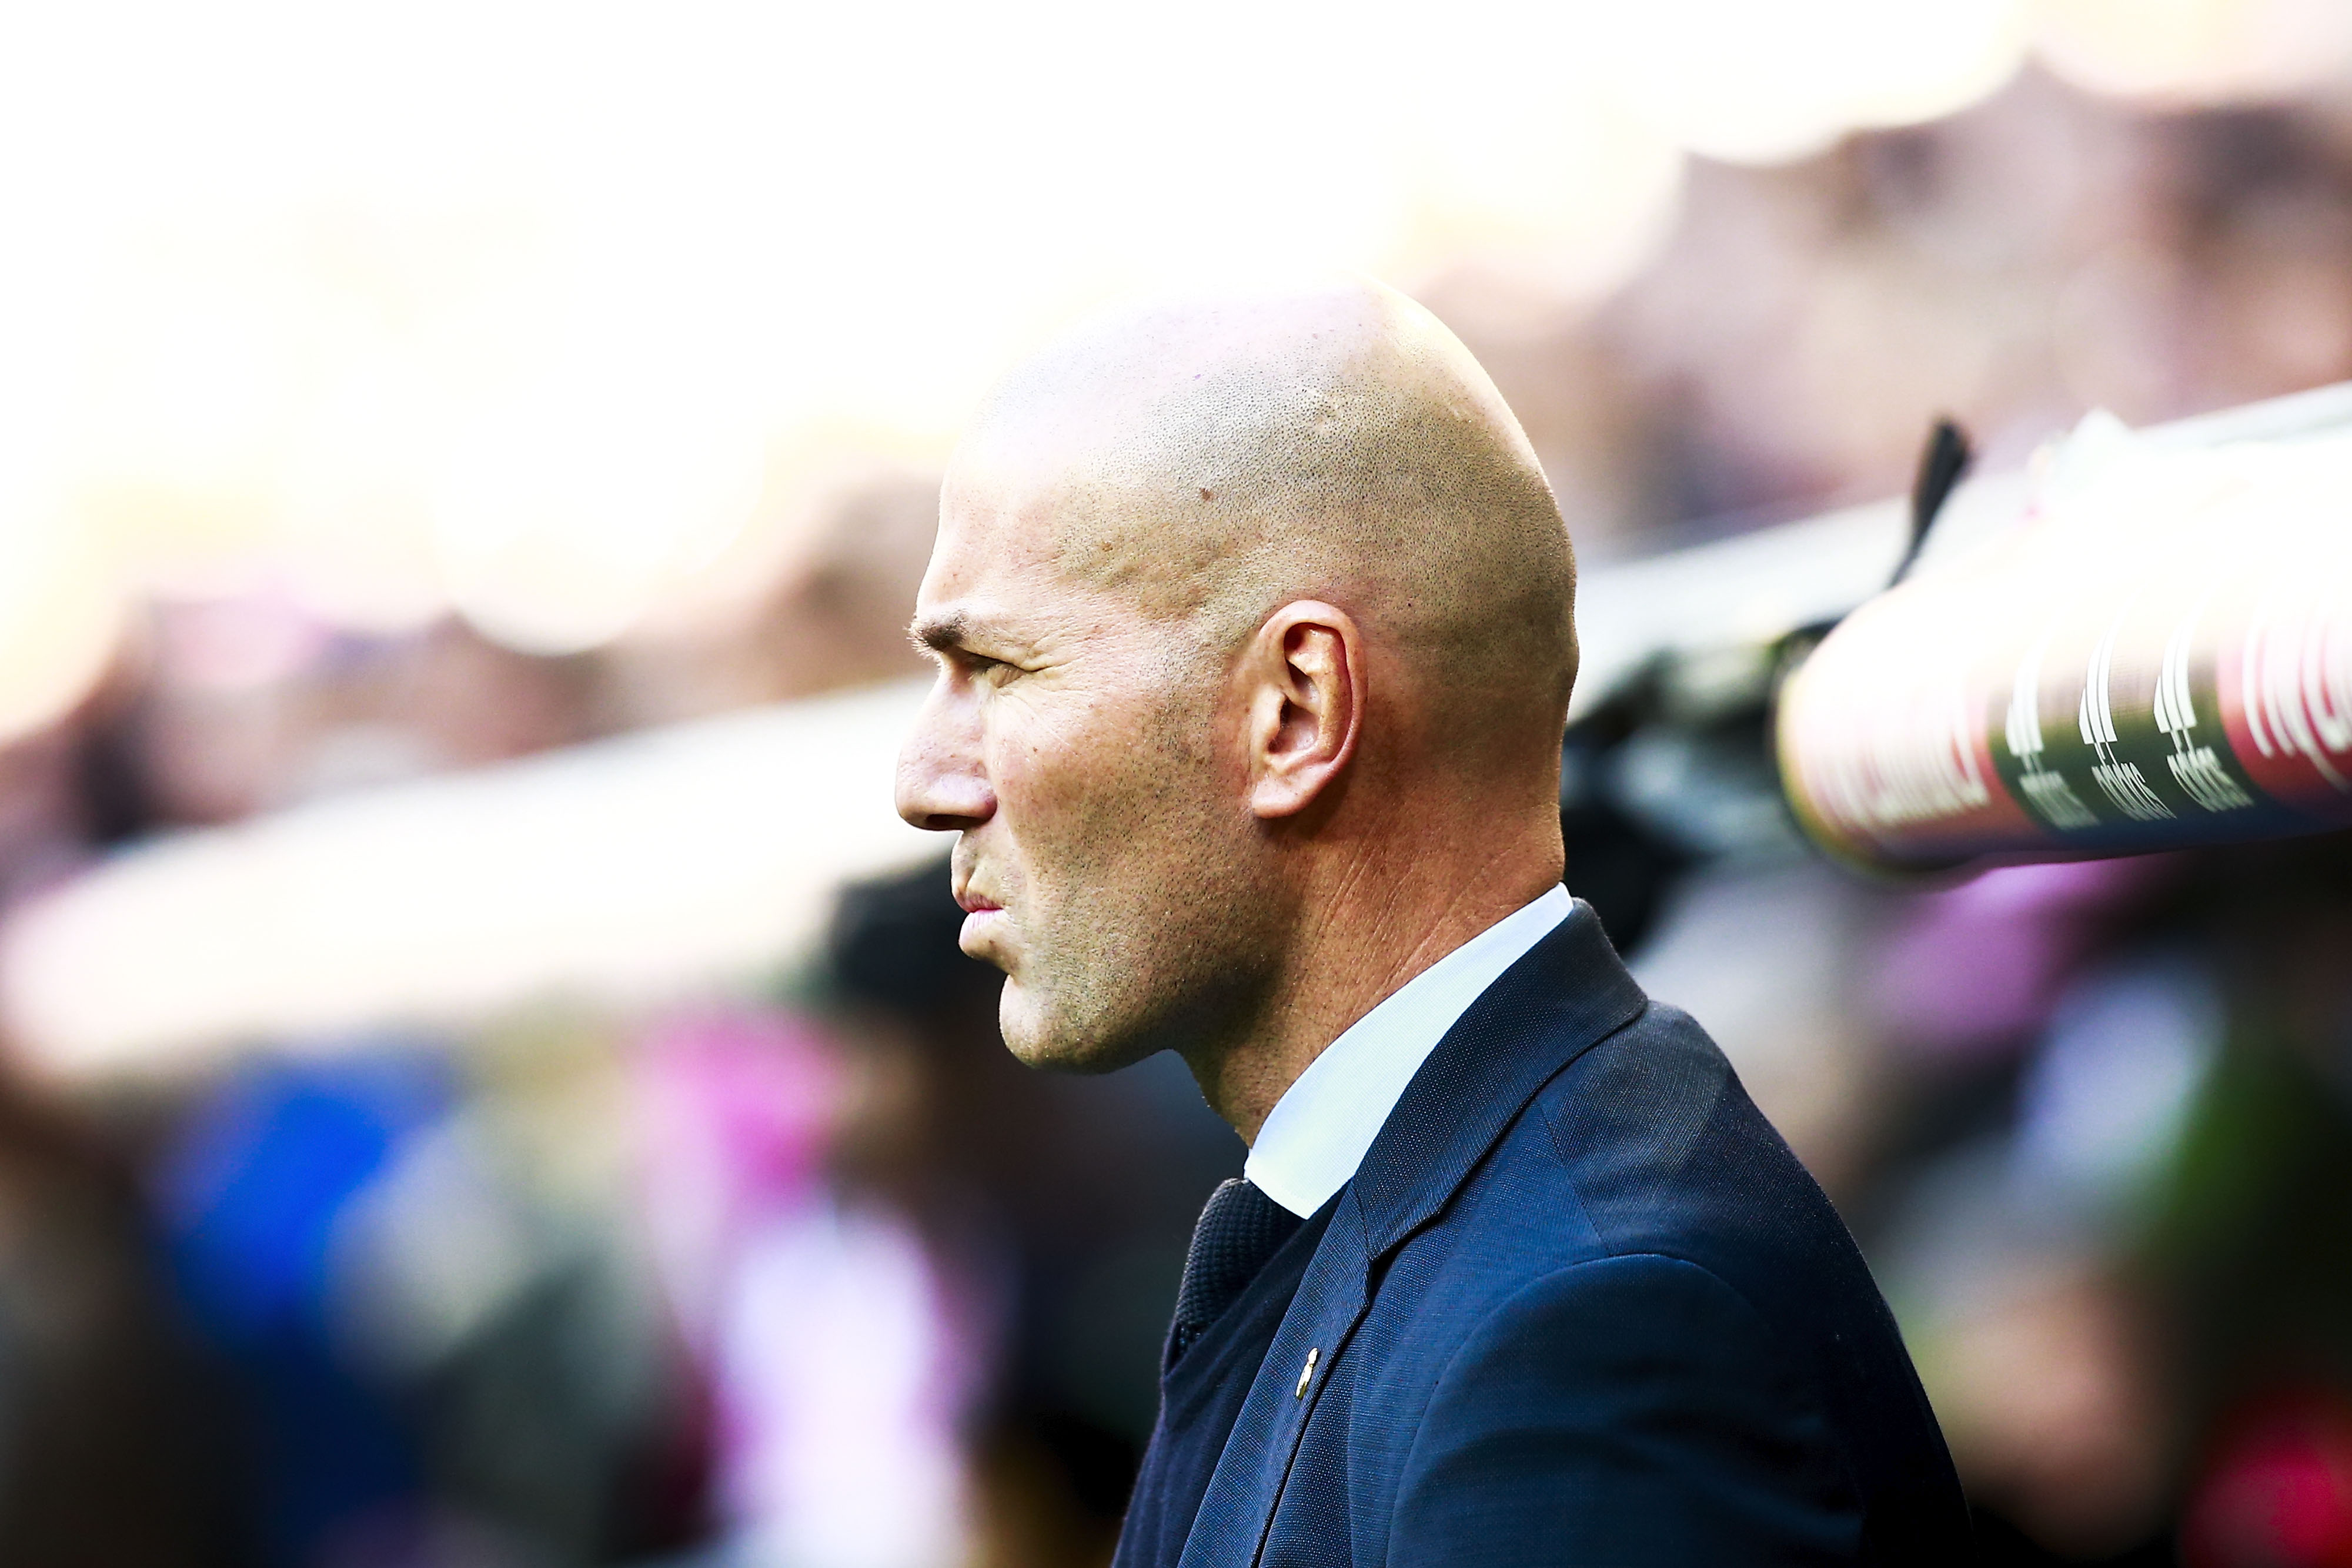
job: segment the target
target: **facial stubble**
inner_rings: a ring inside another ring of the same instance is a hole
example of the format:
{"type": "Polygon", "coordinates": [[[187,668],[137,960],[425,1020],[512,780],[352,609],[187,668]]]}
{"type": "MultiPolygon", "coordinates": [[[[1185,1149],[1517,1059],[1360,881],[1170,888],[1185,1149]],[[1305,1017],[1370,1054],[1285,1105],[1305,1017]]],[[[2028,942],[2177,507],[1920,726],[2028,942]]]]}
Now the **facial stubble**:
{"type": "Polygon", "coordinates": [[[1073,778],[1051,819],[1067,829],[1029,835],[1030,907],[1020,912],[1021,952],[1000,1000],[1000,1023],[1009,1049],[1032,1067],[1082,1072],[1106,1072],[1169,1049],[1191,1058],[1228,1049],[1254,1030],[1276,988],[1294,904],[1276,873],[1263,826],[1250,811],[1223,752],[1213,693],[1196,667],[1168,683],[1138,736],[1101,748],[1083,779],[1073,778]]]}

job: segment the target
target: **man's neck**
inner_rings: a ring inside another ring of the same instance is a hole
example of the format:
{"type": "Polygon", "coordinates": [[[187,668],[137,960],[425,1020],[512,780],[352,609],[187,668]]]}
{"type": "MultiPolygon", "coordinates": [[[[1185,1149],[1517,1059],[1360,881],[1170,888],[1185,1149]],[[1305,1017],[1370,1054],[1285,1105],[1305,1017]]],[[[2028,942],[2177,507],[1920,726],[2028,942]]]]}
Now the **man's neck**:
{"type": "Polygon", "coordinates": [[[1291,946],[1284,974],[1245,1035],[1223,1047],[1186,1054],[1205,1100],[1249,1144],[1283,1094],[1331,1042],[1385,999],[1450,953],[1534,899],[1560,880],[1557,841],[1538,839],[1475,861],[1440,865],[1426,857],[1412,864],[1346,868],[1331,895],[1309,903],[1311,913],[1291,946]]]}

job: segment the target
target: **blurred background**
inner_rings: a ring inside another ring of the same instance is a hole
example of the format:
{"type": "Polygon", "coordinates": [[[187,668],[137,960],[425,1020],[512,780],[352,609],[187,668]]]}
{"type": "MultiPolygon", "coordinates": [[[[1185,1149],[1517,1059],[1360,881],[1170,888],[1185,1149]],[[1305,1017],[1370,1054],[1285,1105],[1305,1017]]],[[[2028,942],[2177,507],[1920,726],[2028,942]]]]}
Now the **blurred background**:
{"type": "Polygon", "coordinates": [[[2000,470],[2095,407],[2156,423],[2352,378],[2352,8],[2334,0],[1559,0],[1549,5],[557,5],[414,0],[406,5],[15,6],[0,22],[0,1563],[466,1568],[604,1563],[879,1568],[1106,1563],[1155,1396],[1155,1359],[1193,1217],[1244,1152],[1172,1061],[1083,1082],[1026,1075],[995,1040],[992,977],[960,956],[940,850],[890,816],[887,771],[922,671],[902,638],[948,443],[989,379],[1043,335],[1119,292],[1239,267],[1356,266],[1414,292],[1478,352],[1528,425],[1579,540],[1592,645],[1635,673],[1580,696],[1563,801],[1570,871],[1652,988],[1695,1011],[1847,1215],[1893,1299],[1973,1497],[1990,1563],[2352,1563],[2352,845],[2336,839],[1878,885],[1834,871],[1800,845],[1771,786],[1757,650],[1650,659],[1611,627],[1709,593],[1729,621],[1787,631],[1704,546],[1906,489],[1933,420],[1955,415],[2000,470]]]}

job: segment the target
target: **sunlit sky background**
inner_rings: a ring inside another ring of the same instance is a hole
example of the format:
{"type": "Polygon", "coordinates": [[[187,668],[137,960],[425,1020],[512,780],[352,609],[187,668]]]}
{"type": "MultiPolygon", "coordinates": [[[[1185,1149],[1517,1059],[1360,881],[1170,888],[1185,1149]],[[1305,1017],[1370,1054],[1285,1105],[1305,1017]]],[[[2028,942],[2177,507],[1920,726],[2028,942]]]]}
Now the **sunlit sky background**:
{"type": "Polygon", "coordinates": [[[852,452],[935,457],[990,378],[1041,334],[1118,291],[1234,267],[1358,267],[1402,283],[1472,259],[1549,309],[1576,309],[1627,277],[1667,229],[1688,155],[1765,162],[1811,155],[1849,130],[1933,119],[1994,92],[2031,57],[2084,89],[2158,103],[2236,102],[2341,78],[2352,55],[2352,8],[2336,0],[1676,0],[1324,6],[1213,0],[1182,7],[1004,5],[589,6],[417,0],[393,5],[14,6],[0,29],[0,737],[43,721],[78,696],[105,660],[130,598],[272,587],[345,626],[392,630],[456,609],[490,636],[530,652],[591,648],[716,590],[815,474],[852,452]]]}

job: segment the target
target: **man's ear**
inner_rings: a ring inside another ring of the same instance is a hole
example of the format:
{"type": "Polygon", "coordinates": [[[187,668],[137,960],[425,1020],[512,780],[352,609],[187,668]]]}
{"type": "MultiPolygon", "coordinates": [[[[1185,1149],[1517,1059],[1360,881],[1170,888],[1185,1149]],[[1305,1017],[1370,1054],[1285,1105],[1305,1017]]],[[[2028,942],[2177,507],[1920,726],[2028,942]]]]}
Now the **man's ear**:
{"type": "Polygon", "coordinates": [[[1328,791],[1349,766],[1364,721],[1363,650],[1360,631],[1348,612],[1324,602],[1301,600],[1277,609],[1257,631],[1243,665],[1249,695],[1245,733],[1251,807],[1260,819],[1284,818],[1302,812],[1328,791]]]}

